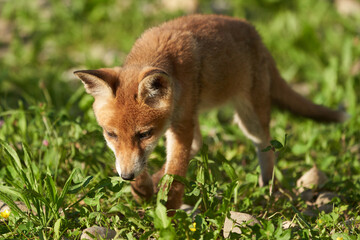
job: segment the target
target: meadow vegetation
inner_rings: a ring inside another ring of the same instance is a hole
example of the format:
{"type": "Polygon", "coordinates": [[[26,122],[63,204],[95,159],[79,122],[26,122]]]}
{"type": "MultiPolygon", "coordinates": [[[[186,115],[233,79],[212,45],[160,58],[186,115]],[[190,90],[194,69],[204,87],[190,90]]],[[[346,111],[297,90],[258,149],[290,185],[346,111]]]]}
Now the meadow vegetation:
{"type": "MultiPolygon", "coordinates": [[[[232,121],[232,109],[228,107],[202,115],[200,120],[204,146],[191,162],[186,179],[180,179],[186,186],[184,202],[201,211],[194,217],[180,210],[170,219],[163,204],[166,199],[166,189],[149,203],[137,204],[131,196],[129,183],[121,180],[116,173],[113,153],[107,147],[92,112],[92,97],[86,94],[82,85],[72,74],[74,70],[116,66],[121,65],[135,40],[147,28],[186,13],[167,11],[152,1],[117,1],[113,0],[65,1],[58,0],[40,1],[0,1],[0,199],[10,207],[10,215],[2,214],[0,218],[0,239],[79,239],[83,229],[95,225],[115,229],[119,239],[221,239],[225,217],[234,211],[252,214],[262,225],[243,226],[241,236],[235,233],[230,234],[230,239],[360,239],[360,100],[360,31],[359,27],[360,15],[348,16],[339,14],[332,1],[303,0],[299,1],[263,0],[250,1],[236,0],[218,1],[202,0],[199,4],[199,13],[223,12],[228,15],[247,19],[254,24],[273,55],[284,78],[296,89],[315,102],[334,108],[344,108],[352,117],[344,124],[321,124],[275,109],[272,115],[271,130],[275,152],[279,152],[275,172],[278,187],[271,191],[269,187],[258,187],[259,168],[254,147],[232,121]],[[335,192],[338,196],[332,200],[333,212],[318,212],[311,216],[306,215],[307,204],[296,192],[296,180],[315,164],[330,179],[320,190],[335,192]],[[297,226],[287,229],[281,228],[284,221],[291,221],[297,226]],[[217,8],[215,2],[223,2],[221,9],[217,8]],[[19,203],[26,207],[20,209],[19,203]]],[[[149,158],[149,170],[154,173],[165,160],[164,139],[149,158]]],[[[167,180],[172,180],[173,176],[166,176],[167,180]]]]}

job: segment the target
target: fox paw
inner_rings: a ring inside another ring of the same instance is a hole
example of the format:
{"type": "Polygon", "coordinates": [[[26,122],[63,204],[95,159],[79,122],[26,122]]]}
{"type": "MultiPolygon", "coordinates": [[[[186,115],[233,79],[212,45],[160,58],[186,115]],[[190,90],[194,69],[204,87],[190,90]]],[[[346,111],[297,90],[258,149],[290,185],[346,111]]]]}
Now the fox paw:
{"type": "Polygon", "coordinates": [[[149,200],[154,194],[154,189],[152,180],[150,176],[149,175],[145,178],[135,179],[135,181],[131,182],[131,192],[133,196],[138,203],[149,200]]]}

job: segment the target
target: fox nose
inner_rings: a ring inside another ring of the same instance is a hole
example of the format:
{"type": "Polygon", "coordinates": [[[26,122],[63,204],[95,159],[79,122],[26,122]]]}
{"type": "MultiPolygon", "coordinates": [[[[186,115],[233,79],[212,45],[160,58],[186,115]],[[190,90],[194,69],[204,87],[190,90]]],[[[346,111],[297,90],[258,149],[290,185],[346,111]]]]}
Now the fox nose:
{"type": "Polygon", "coordinates": [[[133,174],[135,173],[121,173],[121,175],[122,179],[127,180],[133,180],[135,175],[133,174]]]}

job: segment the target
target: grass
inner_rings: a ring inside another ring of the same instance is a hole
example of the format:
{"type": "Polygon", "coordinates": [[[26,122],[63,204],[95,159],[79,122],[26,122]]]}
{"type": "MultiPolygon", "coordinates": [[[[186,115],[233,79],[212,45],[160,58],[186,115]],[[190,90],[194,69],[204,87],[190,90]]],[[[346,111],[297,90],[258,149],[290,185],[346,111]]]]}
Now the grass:
{"type": "MultiPolygon", "coordinates": [[[[283,76],[309,98],[317,103],[336,108],[342,105],[352,117],[346,123],[325,125],[275,110],[272,116],[272,137],[282,144],[286,143],[277,162],[275,173],[282,195],[270,194],[269,187],[258,187],[259,169],[254,148],[251,143],[232,122],[232,113],[229,107],[200,116],[205,147],[191,162],[187,178],[182,180],[186,185],[184,202],[199,208],[202,212],[194,218],[179,210],[172,219],[166,216],[166,210],[162,203],[166,200],[166,189],[149,203],[136,204],[131,195],[129,184],[118,177],[114,167],[114,156],[106,146],[91,109],[92,98],[85,93],[81,83],[72,76],[72,70],[119,66],[136,39],[146,28],[183,14],[182,12],[170,13],[160,7],[151,8],[151,1],[91,1],[0,1],[0,22],[6,23],[8,27],[0,41],[0,199],[11,207],[10,217],[0,222],[0,239],[79,239],[83,229],[95,225],[116,229],[119,239],[221,239],[223,224],[230,211],[239,211],[251,214],[261,221],[262,226],[242,227],[242,239],[360,239],[359,223],[360,179],[360,111],[359,103],[360,79],[356,66],[360,59],[359,17],[339,15],[331,1],[301,1],[259,0],[255,1],[227,0],[225,14],[247,19],[255,25],[277,62],[283,76]],[[306,203],[294,194],[297,179],[315,164],[330,178],[322,190],[335,192],[340,196],[333,200],[334,210],[330,213],[320,213],[314,217],[305,216],[306,203]],[[284,230],[281,225],[285,220],[297,223],[297,228],[284,230]],[[29,211],[18,208],[14,201],[23,203],[29,211]]],[[[152,172],[159,168],[165,159],[164,141],[162,140],[148,161],[152,172]]],[[[200,12],[213,13],[211,1],[202,0],[199,5],[200,12]]],[[[238,239],[238,234],[231,234],[229,238],[238,239]]],[[[169,182],[174,178],[167,176],[169,182]]]]}

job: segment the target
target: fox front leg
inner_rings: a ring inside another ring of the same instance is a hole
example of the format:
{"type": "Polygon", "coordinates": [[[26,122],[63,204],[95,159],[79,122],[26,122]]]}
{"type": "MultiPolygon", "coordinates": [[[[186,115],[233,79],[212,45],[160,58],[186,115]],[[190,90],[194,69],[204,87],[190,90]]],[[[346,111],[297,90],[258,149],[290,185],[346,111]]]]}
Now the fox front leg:
{"type": "MultiPolygon", "coordinates": [[[[194,122],[190,120],[186,122],[182,122],[180,126],[170,128],[166,133],[167,160],[165,164],[164,173],[167,174],[177,175],[185,178],[190,158],[191,147],[193,139],[194,131],[194,122]]],[[[184,185],[178,181],[174,180],[170,188],[168,195],[168,200],[166,204],[167,209],[177,209],[181,207],[184,190],[184,185]]],[[[170,212],[170,216],[171,214],[174,212],[170,212]]]]}
{"type": "Polygon", "coordinates": [[[140,174],[140,175],[136,177],[134,181],[131,182],[131,192],[135,200],[140,203],[144,200],[146,200],[146,201],[150,199],[154,193],[154,189],[152,179],[146,169],[140,174]]]}
{"type": "MultiPolygon", "coordinates": [[[[200,149],[202,145],[202,140],[199,123],[197,119],[195,122],[194,133],[191,148],[190,155],[190,159],[191,159],[197,154],[200,149]]],[[[158,191],[158,184],[165,172],[166,163],[161,167],[162,168],[152,175],[152,179],[154,188],[154,192],[157,193],[158,191]]],[[[171,142],[171,140],[168,140],[168,142],[170,141],[169,145],[171,142]]],[[[170,148],[171,148],[170,144],[169,147],[170,148]]]]}

